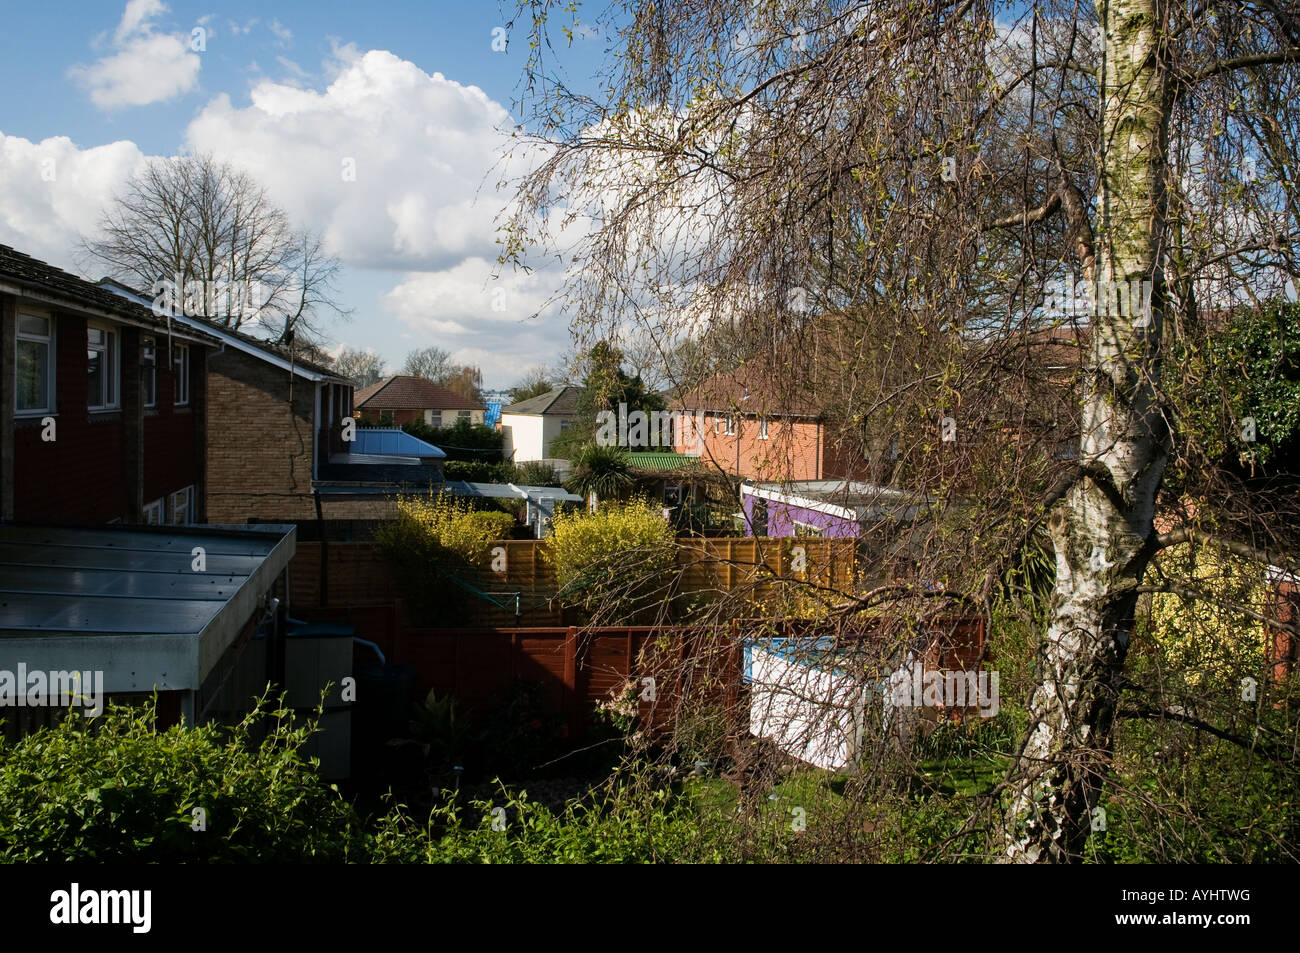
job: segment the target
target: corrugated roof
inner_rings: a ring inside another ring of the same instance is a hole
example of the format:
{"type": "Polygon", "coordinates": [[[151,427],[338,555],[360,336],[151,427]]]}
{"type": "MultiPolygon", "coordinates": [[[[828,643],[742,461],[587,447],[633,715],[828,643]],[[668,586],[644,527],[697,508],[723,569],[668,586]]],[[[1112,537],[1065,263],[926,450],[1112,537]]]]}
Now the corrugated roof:
{"type": "Polygon", "coordinates": [[[432,410],[486,410],[483,404],[455,393],[447,388],[423,378],[401,375],[392,375],[356,393],[354,406],[373,411],[405,409],[432,410]]]}
{"type": "Polygon", "coordinates": [[[645,470],[657,470],[668,471],[699,468],[700,464],[700,457],[669,452],[643,451],[641,452],[630,452],[626,455],[629,466],[645,470]]]}
{"type": "Polygon", "coordinates": [[[547,415],[572,415],[576,413],[578,400],[582,389],[575,386],[560,386],[547,392],[501,409],[503,414],[536,416],[547,415]]]}

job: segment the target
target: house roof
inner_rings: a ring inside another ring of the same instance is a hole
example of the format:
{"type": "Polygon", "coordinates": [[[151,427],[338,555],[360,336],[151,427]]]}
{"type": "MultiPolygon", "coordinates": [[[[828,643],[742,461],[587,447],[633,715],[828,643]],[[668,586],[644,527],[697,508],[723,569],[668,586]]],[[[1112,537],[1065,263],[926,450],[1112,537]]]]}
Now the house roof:
{"type": "MultiPolygon", "coordinates": [[[[315,382],[327,380],[342,383],[352,384],[351,380],[324,366],[305,359],[288,349],[268,341],[260,340],[237,330],[219,325],[207,319],[172,310],[172,320],[192,329],[200,331],[220,342],[285,369],[292,370],[296,375],[315,382]]],[[[152,301],[141,293],[111,278],[104,278],[99,282],[99,286],[120,297],[152,308],[152,301]]]]}
{"type": "Polygon", "coordinates": [[[776,365],[777,359],[768,355],[762,355],[753,360],[702,382],[697,386],[684,391],[678,401],[678,406],[689,411],[720,411],[768,417],[792,416],[815,417],[820,413],[812,395],[794,387],[789,374],[783,374],[776,365]]]}
{"type": "MultiPolygon", "coordinates": [[[[0,292],[11,293],[44,305],[68,308],[102,316],[118,321],[161,331],[169,329],[166,317],[155,314],[149,302],[125,297],[113,290],[77,276],[4,245],[0,245],[0,292]]],[[[171,333],[184,339],[214,346],[217,342],[213,336],[199,329],[189,328],[173,328],[171,333]]]]}
{"type": "Polygon", "coordinates": [[[0,641],[9,657],[24,659],[32,669],[103,671],[106,692],[198,689],[258,610],[259,600],[286,569],[295,552],[296,530],[292,525],[130,527],[55,527],[11,524],[0,526],[0,641]],[[202,547],[206,564],[202,573],[194,569],[195,547],[202,547]]]}
{"type": "Polygon", "coordinates": [[[502,414],[537,416],[550,415],[572,415],[576,413],[578,400],[582,389],[575,386],[559,386],[545,393],[502,408],[502,414]]]}
{"type": "Polygon", "coordinates": [[[373,410],[406,409],[429,410],[486,410],[483,404],[455,393],[449,389],[424,378],[401,375],[392,375],[358,392],[355,397],[355,407],[373,410]]]}

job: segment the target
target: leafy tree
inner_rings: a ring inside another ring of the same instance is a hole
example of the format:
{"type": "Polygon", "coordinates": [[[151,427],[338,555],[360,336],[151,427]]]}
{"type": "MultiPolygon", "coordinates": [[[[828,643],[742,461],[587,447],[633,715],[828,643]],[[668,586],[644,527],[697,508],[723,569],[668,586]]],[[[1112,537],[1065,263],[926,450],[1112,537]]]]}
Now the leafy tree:
{"type": "Polygon", "coordinates": [[[552,442],[552,453],[560,457],[571,456],[592,439],[597,429],[597,415],[604,410],[617,414],[620,404],[625,405],[628,413],[637,410],[648,412],[665,409],[665,402],[660,396],[648,390],[639,375],[630,375],[624,370],[622,352],[616,347],[605,340],[594,345],[586,355],[584,362],[586,368],[573,424],[552,442]]]}
{"type": "MultiPolygon", "coordinates": [[[[632,332],[671,342],[726,324],[738,330],[714,366],[743,367],[755,352],[771,355],[766,375],[774,389],[813,394],[822,409],[837,405],[858,434],[900,434],[909,487],[946,503],[962,520],[937,519],[916,579],[863,601],[915,619],[937,604],[914,596],[919,589],[989,612],[1023,549],[1045,539],[1056,557],[1026,725],[989,850],[1012,862],[1069,862],[1084,858],[1127,698],[1148,692],[1168,718],[1159,681],[1135,687],[1126,663],[1138,631],[1136,612],[1158,553],[1196,538],[1276,566],[1298,569],[1295,495],[1270,494],[1196,463],[1167,374],[1177,341],[1202,342],[1205,319],[1236,301],[1272,299],[1300,274],[1293,243],[1300,232],[1300,112],[1300,50],[1292,15],[1277,4],[1247,0],[1189,6],[1142,0],[1022,4],[985,1],[735,5],[716,0],[673,6],[634,0],[613,3],[598,26],[614,38],[602,96],[581,95],[552,75],[554,3],[521,2],[532,23],[526,113],[548,158],[521,183],[504,257],[521,261],[557,206],[598,223],[584,235],[563,301],[579,337],[600,343],[632,332]],[[1167,464],[1184,457],[1197,487],[1162,493],[1167,464]],[[1083,308],[1060,305],[1063,285],[1091,293],[1083,308]],[[821,333],[819,315],[848,316],[838,333],[821,333]]],[[[1257,379],[1270,394],[1287,374],[1279,369],[1257,379]]],[[[1220,699],[1223,719],[1233,718],[1235,699],[1220,699]]]]}
{"type": "Polygon", "coordinates": [[[571,461],[572,468],[570,478],[564,483],[568,489],[587,498],[606,499],[617,499],[631,491],[635,484],[635,479],[631,471],[627,452],[619,447],[606,447],[590,443],[582,446],[571,461]]]}

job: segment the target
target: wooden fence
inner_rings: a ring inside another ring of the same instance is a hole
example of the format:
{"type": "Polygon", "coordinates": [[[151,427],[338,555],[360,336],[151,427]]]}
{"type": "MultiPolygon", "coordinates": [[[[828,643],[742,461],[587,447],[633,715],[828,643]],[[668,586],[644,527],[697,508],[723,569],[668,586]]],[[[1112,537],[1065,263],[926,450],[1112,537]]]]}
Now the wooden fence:
{"type": "MultiPolygon", "coordinates": [[[[797,538],[679,538],[675,562],[681,573],[679,588],[705,596],[740,591],[759,601],[779,585],[773,579],[800,580],[848,594],[853,589],[856,567],[856,547],[853,539],[797,538]]],[[[300,609],[385,605],[405,596],[393,584],[390,564],[380,549],[371,542],[300,542],[290,566],[291,604],[295,612],[300,609]]],[[[544,540],[502,540],[492,543],[488,563],[466,581],[491,597],[482,599],[475,622],[484,626],[562,626],[574,621],[552,597],[559,590],[554,568],[546,557],[544,540]],[[520,593],[520,612],[516,616],[513,593],[520,593]]]]}

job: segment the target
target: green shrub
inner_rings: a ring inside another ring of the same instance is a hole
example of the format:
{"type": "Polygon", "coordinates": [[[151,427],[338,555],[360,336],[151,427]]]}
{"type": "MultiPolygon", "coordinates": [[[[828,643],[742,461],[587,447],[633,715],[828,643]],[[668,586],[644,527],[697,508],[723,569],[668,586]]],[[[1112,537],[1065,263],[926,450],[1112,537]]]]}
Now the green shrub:
{"type": "Polygon", "coordinates": [[[447,480],[487,483],[504,483],[513,482],[515,477],[515,468],[509,462],[489,462],[477,460],[462,460],[448,459],[443,466],[444,475],[447,480]]]}
{"type": "Polygon", "coordinates": [[[342,862],[364,851],[354,812],[332,785],[326,786],[315,773],[315,763],[301,757],[298,750],[314,729],[313,724],[290,724],[288,711],[271,710],[263,703],[243,721],[228,729],[213,723],[191,728],[155,729],[155,703],[140,707],[110,706],[102,716],[90,720],[74,710],[55,728],[38,731],[0,750],[0,861],[11,863],[81,861],[212,862],[342,862]],[[263,741],[253,740],[261,727],[267,728],[263,741]]]}
{"type": "Polygon", "coordinates": [[[407,863],[596,863],[715,862],[726,859],[702,826],[702,819],[688,802],[667,790],[614,786],[592,802],[571,802],[558,814],[528,799],[527,793],[507,794],[497,802],[478,800],[463,808],[452,802],[435,808],[424,826],[397,812],[385,816],[375,837],[374,862],[407,863]]]}

